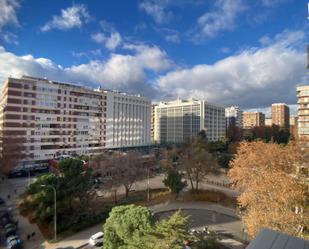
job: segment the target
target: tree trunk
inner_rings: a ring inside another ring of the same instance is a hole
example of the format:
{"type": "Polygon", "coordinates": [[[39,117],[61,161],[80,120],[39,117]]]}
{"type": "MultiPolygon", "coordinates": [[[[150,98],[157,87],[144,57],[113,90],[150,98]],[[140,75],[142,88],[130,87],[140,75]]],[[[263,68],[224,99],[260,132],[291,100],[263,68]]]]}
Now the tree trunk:
{"type": "Polygon", "coordinates": [[[129,187],[126,185],[124,185],[125,189],[125,197],[128,198],[130,188],[129,190],[129,187]]]}
{"type": "Polygon", "coordinates": [[[194,185],[191,175],[189,173],[187,174],[190,181],[191,188],[194,193],[194,185]]]}

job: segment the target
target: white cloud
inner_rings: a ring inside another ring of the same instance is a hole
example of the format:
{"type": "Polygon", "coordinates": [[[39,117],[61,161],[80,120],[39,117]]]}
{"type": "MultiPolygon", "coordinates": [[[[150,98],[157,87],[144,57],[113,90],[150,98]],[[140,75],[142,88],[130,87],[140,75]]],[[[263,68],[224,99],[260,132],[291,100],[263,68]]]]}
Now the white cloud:
{"type": "Polygon", "coordinates": [[[53,16],[52,20],[48,21],[42,28],[41,26],[41,31],[45,32],[54,29],[66,30],[71,29],[76,27],[79,28],[83,26],[83,24],[89,22],[90,18],[90,16],[87,9],[85,5],[79,4],[74,4],[74,5],[66,9],[62,9],[61,11],[61,15],[59,16],[53,16]]]}
{"type": "Polygon", "coordinates": [[[62,81],[80,83],[86,85],[94,85],[101,84],[104,88],[111,89],[116,89],[131,92],[137,92],[149,96],[154,96],[156,91],[151,85],[147,84],[146,70],[156,73],[160,71],[165,70],[171,67],[172,63],[167,57],[166,53],[158,48],[144,45],[131,45],[126,49],[130,49],[134,53],[125,55],[119,54],[112,54],[106,61],[102,60],[92,60],[87,63],[65,68],[46,58],[36,58],[31,55],[18,56],[5,50],[3,47],[0,47],[0,80],[3,81],[6,77],[13,76],[17,77],[24,74],[42,77],[47,77],[51,79],[62,81]]]}
{"type": "Polygon", "coordinates": [[[109,23],[105,21],[101,21],[100,24],[102,28],[102,32],[98,32],[91,35],[91,39],[97,43],[102,44],[108,49],[111,50],[115,50],[122,42],[122,38],[119,32],[109,23]]]}
{"type": "Polygon", "coordinates": [[[168,0],[163,0],[157,1],[151,0],[148,0],[144,1],[139,4],[139,8],[152,17],[157,24],[163,24],[168,22],[173,18],[173,14],[172,12],[167,10],[166,7],[167,9],[168,0]]]}
{"type": "Polygon", "coordinates": [[[135,58],[138,62],[139,64],[144,65],[145,68],[156,72],[165,71],[172,68],[174,65],[172,61],[168,58],[168,56],[165,51],[162,51],[159,47],[155,46],[151,47],[143,44],[135,45],[137,44],[125,44],[124,47],[126,49],[132,50],[136,52],[136,54],[135,58]]]}
{"type": "Polygon", "coordinates": [[[19,2],[15,0],[0,0],[0,31],[2,30],[4,26],[8,25],[12,25],[17,26],[19,25],[18,19],[16,13],[16,11],[20,6],[19,2]]]}
{"type": "Polygon", "coordinates": [[[212,65],[203,64],[194,66],[190,68],[172,71],[158,78],[156,84],[157,88],[166,93],[172,94],[174,98],[178,96],[184,98],[193,97],[207,100],[212,102],[230,105],[231,104],[236,104],[245,108],[262,107],[267,106],[271,103],[276,102],[286,102],[290,104],[295,103],[296,99],[295,87],[304,77],[306,70],[306,54],[293,48],[294,44],[300,42],[288,38],[291,37],[298,37],[304,42],[303,36],[298,32],[288,32],[286,31],[276,37],[273,44],[257,49],[258,48],[247,49],[242,51],[238,54],[218,61],[212,65]],[[288,45],[287,40],[291,41],[288,45]]]}
{"type": "Polygon", "coordinates": [[[106,36],[104,33],[98,32],[100,33],[96,33],[91,36],[92,40],[93,40],[97,43],[102,44],[108,49],[110,50],[114,50],[121,44],[122,40],[122,39],[121,35],[117,32],[112,32],[111,31],[110,36],[106,36]]]}
{"type": "Polygon", "coordinates": [[[244,2],[241,0],[216,0],[214,5],[214,9],[205,13],[200,17],[198,18],[196,35],[193,37],[198,40],[205,38],[211,38],[217,36],[219,32],[224,31],[230,31],[234,29],[236,25],[236,19],[239,13],[245,10],[244,2]]]}

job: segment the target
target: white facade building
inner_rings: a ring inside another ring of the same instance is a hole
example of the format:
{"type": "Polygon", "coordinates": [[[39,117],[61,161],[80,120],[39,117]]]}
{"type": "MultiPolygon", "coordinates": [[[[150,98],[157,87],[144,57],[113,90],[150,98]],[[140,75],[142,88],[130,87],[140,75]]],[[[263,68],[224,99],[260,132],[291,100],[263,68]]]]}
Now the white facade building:
{"type": "Polygon", "coordinates": [[[207,139],[211,141],[216,141],[224,137],[225,137],[225,111],[224,107],[215,104],[211,104],[205,101],[191,99],[189,100],[179,100],[168,102],[162,102],[155,107],[154,130],[154,138],[156,142],[161,143],[169,142],[176,143],[181,143],[190,139],[203,129],[206,133],[207,139]]]}
{"type": "Polygon", "coordinates": [[[233,124],[241,128],[243,127],[243,111],[237,106],[231,106],[226,108],[225,109],[226,125],[227,129],[229,125],[232,124],[233,124]]]}
{"type": "Polygon", "coordinates": [[[151,141],[150,136],[151,103],[151,101],[139,95],[130,95],[123,93],[112,91],[105,91],[107,98],[107,129],[106,146],[109,148],[116,148],[138,146],[149,145],[151,141]]]}
{"type": "MultiPolygon", "coordinates": [[[[59,157],[63,155],[76,155],[100,153],[105,149],[147,145],[150,144],[150,114],[151,102],[145,98],[138,95],[130,95],[122,93],[103,90],[97,90],[65,83],[53,81],[43,78],[24,76],[20,78],[8,78],[2,85],[0,100],[0,130],[2,137],[11,138],[19,137],[23,144],[22,159],[23,164],[44,164],[47,160],[59,157]]],[[[0,152],[5,151],[1,146],[0,152]]]]}

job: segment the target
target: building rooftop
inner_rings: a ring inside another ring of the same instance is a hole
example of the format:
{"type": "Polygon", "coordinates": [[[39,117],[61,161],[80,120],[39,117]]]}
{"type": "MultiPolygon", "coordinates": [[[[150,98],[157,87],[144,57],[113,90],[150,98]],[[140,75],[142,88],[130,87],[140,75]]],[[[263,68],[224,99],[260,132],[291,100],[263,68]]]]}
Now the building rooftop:
{"type": "Polygon", "coordinates": [[[309,241],[299,238],[291,236],[275,231],[268,229],[263,229],[258,235],[246,248],[247,249],[309,249],[309,241]]]}

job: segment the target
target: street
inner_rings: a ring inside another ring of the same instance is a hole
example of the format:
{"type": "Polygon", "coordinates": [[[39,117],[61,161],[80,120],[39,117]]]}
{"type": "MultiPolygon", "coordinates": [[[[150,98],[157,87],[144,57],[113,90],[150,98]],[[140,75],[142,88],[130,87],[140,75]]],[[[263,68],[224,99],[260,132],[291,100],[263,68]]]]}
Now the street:
{"type": "MultiPolygon", "coordinates": [[[[46,249],[73,248],[77,248],[88,243],[90,236],[102,230],[102,224],[97,225],[77,233],[58,242],[50,244],[51,243],[46,242],[44,238],[36,225],[29,223],[29,221],[20,215],[16,210],[16,205],[20,194],[24,192],[25,188],[29,183],[29,181],[34,181],[34,178],[15,178],[13,179],[6,179],[0,183],[0,195],[6,202],[9,209],[10,207],[19,223],[19,232],[21,237],[24,242],[24,249],[46,249]],[[34,232],[36,235],[34,239],[27,240],[27,234],[34,232]],[[16,188],[17,194],[13,194],[16,188]],[[10,195],[10,200],[6,197],[10,195]]],[[[205,210],[210,204],[204,203],[203,210],[191,210],[192,207],[185,210],[186,214],[190,215],[190,227],[195,228],[206,226],[210,226],[218,230],[224,230],[236,237],[240,236],[241,230],[240,221],[235,218],[210,211],[205,210]]],[[[202,183],[200,187],[204,188],[218,190],[222,191],[231,196],[237,196],[238,194],[236,191],[223,187],[202,183]]],[[[150,188],[154,189],[157,188],[163,188],[164,186],[163,181],[164,175],[158,175],[150,179],[150,188]]],[[[137,191],[140,190],[145,190],[147,187],[147,179],[135,183],[132,189],[137,191]]],[[[109,193],[103,190],[104,186],[103,184],[101,188],[97,191],[99,195],[105,195],[109,193]]],[[[118,194],[123,194],[124,190],[123,187],[119,187],[118,194]]],[[[169,214],[167,211],[167,213],[163,212],[162,217],[169,214]]]]}

